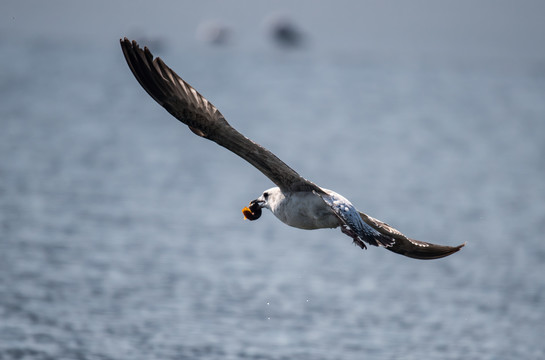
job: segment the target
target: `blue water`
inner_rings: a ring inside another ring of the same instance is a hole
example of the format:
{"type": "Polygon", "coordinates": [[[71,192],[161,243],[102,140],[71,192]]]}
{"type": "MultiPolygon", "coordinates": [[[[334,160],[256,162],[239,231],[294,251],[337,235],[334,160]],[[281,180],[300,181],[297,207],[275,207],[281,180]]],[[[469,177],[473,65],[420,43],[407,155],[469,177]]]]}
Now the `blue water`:
{"type": "Polygon", "coordinates": [[[198,137],[174,120],[141,89],[125,64],[115,39],[109,44],[82,44],[58,41],[11,42],[3,38],[0,66],[0,359],[541,359],[545,357],[545,239],[545,66],[530,61],[494,63],[488,59],[407,61],[356,54],[266,51],[171,47],[160,54],[166,62],[217,106],[234,127],[277,154],[306,177],[349,198],[360,210],[387,222],[416,239],[449,245],[468,244],[460,253],[437,261],[415,261],[375,247],[363,252],[338,230],[302,231],[285,226],[267,212],[256,222],[243,221],[240,209],[273,184],[253,168],[226,150],[198,137]]]}

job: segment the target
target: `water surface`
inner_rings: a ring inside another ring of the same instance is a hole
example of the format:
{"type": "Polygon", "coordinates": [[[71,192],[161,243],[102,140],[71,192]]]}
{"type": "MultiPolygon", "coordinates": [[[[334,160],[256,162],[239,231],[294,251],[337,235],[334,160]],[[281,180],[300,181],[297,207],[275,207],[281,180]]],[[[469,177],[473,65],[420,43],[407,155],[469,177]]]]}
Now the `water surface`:
{"type": "Polygon", "coordinates": [[[462,252],[440,261],[416,261],[375,247],[362,252],[337,230],[303,231],[284,226],[268,212],[257,222],[242,221],[241,208],[273,184],[249,165],[218,146],[197,137],[152,101],[131,75],[116,44],[83,46],[60,42],[2,42],[0,92],[0,359],[536,359],[544,357],[545,309],[544,246],[545,216],[545,145],[545,71],[534,63],[492,64],[482,59],[462,63],[443,61],[426,63],[333,54],[263,52],[176,48],[162,54],[165,61],[208,97],[237,129],[270,149],[305,176],[350,198],[359,209],[393,225],[414,238],[453,246],[468,241],[462,252]]]}

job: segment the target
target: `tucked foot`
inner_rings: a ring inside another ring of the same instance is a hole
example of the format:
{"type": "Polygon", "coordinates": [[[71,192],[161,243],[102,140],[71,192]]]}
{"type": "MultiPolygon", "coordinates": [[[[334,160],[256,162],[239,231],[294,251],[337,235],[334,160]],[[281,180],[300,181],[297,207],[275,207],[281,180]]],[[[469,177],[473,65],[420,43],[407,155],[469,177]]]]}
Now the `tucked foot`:
{"type": "Polygon", "coordinates": [[[353,239],[353,243],[362,249],[367,249],[366,245],[365,244],[357,234],[347,225],[342,224],[344,225],[341,225],[341,232],[349,236],[353,239]]]}

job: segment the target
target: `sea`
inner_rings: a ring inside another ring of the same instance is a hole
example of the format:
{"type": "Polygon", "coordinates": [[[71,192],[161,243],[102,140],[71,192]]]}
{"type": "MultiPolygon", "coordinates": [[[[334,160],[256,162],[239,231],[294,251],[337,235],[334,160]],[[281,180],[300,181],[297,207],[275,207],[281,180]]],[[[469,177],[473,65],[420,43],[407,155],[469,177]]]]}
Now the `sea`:
{"type": "Polygon", "coordinates": [[[136,81],[125,62],[116,37],[105,43],[36,38],[16,40],[3,36],[0,48],[0,359],[83,359],[87,360],[218,359],[285,360],[384,359],[545,359],[545,63],[521,59],[497,61],[492,57],[458,58],[400,58],[364,52],[313,51],[311,44],[286,48],[270,44],[257,49],[196,43],[191,46],[140,40],[209,100],[236,129],[273,152],[305,178],[345,195],[358,209],[393,226],[412,238],[443,245],[467,244],[459,253],[436,261],[415,260],[372,246],[362,251],[337,229],[305,231],[286,226],[266,210],[258,221],[245,221],[240,210],[273,184],[256,169],[227,150],[195,135],[151,99],[136,81]]]}

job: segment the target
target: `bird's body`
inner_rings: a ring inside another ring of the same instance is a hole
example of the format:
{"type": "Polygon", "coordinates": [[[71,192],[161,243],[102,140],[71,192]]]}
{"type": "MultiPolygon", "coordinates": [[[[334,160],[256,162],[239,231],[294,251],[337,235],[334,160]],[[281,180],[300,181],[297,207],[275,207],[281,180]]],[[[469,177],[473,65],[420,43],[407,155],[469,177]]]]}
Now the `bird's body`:
{"type": "Polygon", "coordinates": [[[121,40],[121,46],[129,67],[142,87],[162,106],[175,117],[190,128],[197,135],[213,141],[240,156],[258,169],[277,186],[267,190],[242,211],[249,220],[257,220],[261,215],[261,208],[267,208],[280,220],[290,226],[306,230],[315,229],[340,227],[342,232],[352,238],[355,244],[362,248],[366,248],[365,243],[375,246],[381,246],[399,254],[418,259],[432,259],[444,257],[458,251],[464,244],[455,247],[438,245],[411,239],[387,224],[358,211],[350,201],[334,191],[322,188],[304,178],[269,151],[241,134],[231,126],[214,106],[174,72],[159,58],[155,58],[146,47],[143,51],[135,41],[131,42],[126,38],[121,40]]]}
{"type": "Polygon", "coordinates": [[[266,201],[266,205],[264,207],[269,209],[279,220],[290,226],[302,229],[308,230],[326,228],[335,228],[341,225],[337,216],[332,212],[330,207],[318,196],[311,192],[283,192],[277,187],[266,190],[258,199],[266,201]]]}
{"type": "Polygon", "coordinates": [[[393,241],[384,236],[363,221],[358,211],[348,199],[331,190],[321,188],[322,194],[315,192],[283,192],[278,186],[265,191],[256,201],[261,202],[263,207],[268,209],[280,220],[290,226],[307,230],[341,227],[342,232],[349,235],[358,246],[365,248],[364,242],[377,246],[387,247],[392,245],[393,241]]]}

